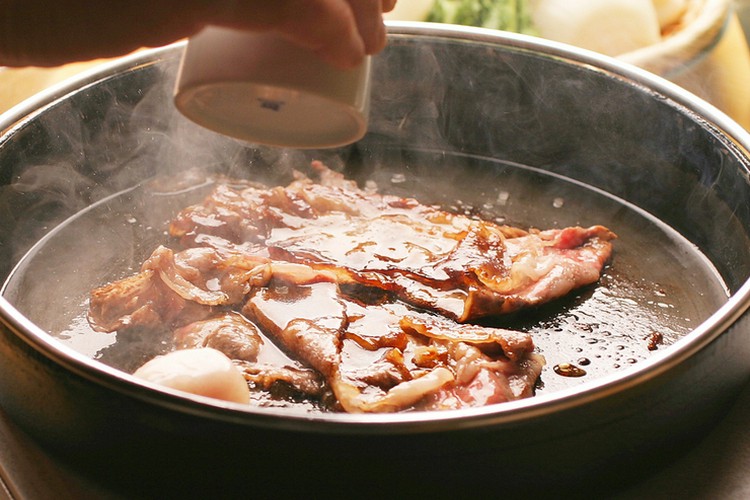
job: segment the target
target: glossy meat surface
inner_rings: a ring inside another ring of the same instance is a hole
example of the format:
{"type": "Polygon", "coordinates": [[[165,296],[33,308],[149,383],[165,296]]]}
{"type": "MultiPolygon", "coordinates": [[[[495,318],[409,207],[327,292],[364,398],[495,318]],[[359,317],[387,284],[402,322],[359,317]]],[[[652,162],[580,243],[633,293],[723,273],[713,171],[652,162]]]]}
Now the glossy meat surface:
{"type": "Polygon", "coordinates": [[[440,312],[462,322],[475,320],[482,317],[508,313],[559,298],[574,289],[597,281],[603,267],[611,257],[613,233],[603,226],[579,227],[529,232],[448,212],[412,199],[366,192],[320,164],[313,164],[322,180],[316,183],[303,176],[286,187],[232,189],[221,186],[202,203],[184,210],[171,225],[172,234],[189,243],[206,234],[218,236],[212,243],[227,241],[233,244],[263,244],[273,259],[300,263],[333,272],[340,283],[357,283],[390,291],[406,302],[440,312]]]}
{"type": "Polygon", "coordinates": [[[427,410],[469,407],[505,402],[530,396],[545,361],[533,352],[534,346],[530,336],[523,333],[456,323],[451,320],[413,309],[400,302],[366,304],[341,295],[335,283],[320,283],[290,288],[287,283],[281,282],[259,290],[247,303],[243,312],[289,352],[323,374],[342,408],[349,412],[384,412],[411,409],[427,410]]]}
{"type": "Polygon", "coordinates": [[[613,233],[601,226],[527,231],[444,211],[414,200],[364,190],[316,161],[311,167],[317,182],[301,174],[287,187],[269,187],[243,182],[220,184],[201,203],[185,208],[171,222],[169,230],[175,244],[156,248],[137,275],[97,288],[91,294],[89,320],[95,330],[122,332],[167,330],[174,350],[216,348],[234,361],[261,405],[282,405],[311,400],[322,411],[377,412],[454,409],[500,403],[532,396],[545,360],[534,352],[534,342],[528,333],[478,325],[475,320],[542,304],[597,281],[612,252],[613,233]]]}

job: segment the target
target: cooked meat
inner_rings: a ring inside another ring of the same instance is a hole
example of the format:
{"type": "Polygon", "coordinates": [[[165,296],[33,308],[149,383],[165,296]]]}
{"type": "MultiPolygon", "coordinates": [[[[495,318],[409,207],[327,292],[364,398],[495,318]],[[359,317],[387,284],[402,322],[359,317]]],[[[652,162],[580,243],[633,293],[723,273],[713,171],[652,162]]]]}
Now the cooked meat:
{"type": "Polygon", "coordinates": [[[504,359],[494,358],[484,353],[477,347],[464,343],[458,343],[451,346],[451,355],[456,360],[455,365],[456,381],[429,395],[423,405],[422,410],[440,410],[482,406],[520,399],[532,396],[534,387],[545,363],[543,356],[531,353],[514,362],[504,359]]]}
{"type": "Polygon", "coordinates": [[[252,363],[245,361],[234,361],[247,381],[256,389],[271,390],[281,382],[300,395],[316,398],[323,396],[328,389],[324,378],[316,370],[287,366],[281,366],[273,364],[252,363]]]}
{"type": "Polygon", "coordinates": [[[174,333],[175,349],[188,349],[210,347],[222,352],[231,359],[253,362],[257,360],[259,351],[264,344],[258,327],[237,313],[225,313],[217,317],[192,323],[177,329],[174,333]]]}
{"type": "Polygon", "coordinates": [[[241,307],[249,293],[255,288],[265,285],[273,274],[303,283],[325,280],[331,281],[334,277],[324,271],[316,271],[298,264],[272,261],[262,255],[262,250],[243,248],[229,245],[218,247],[201,247],[189,248],[177,253],[160,245],[144,263],[139,274],[103,286],[92,291],[89,309],[89,322],[94,329],[101,331],[123,330],[136,327],[147,328],[177,328],[211,316],[220,307],[241,307]]]}
{"type": "Polygon", "coordinates": [[[211,316],[214,307],[241,303],[252,287],[263,284],[270,276],[269,260],[242,253],[205,247],[192,248],[176,253],[160,245],[144,263],[139,274],[106,285],[92,291],[90,299],[89,321],[93,328],[100,331],[112,331],[140,327],[156,329],[178,327],[211,316]]]}
{"type": "Polygon", "coordinates": [[[184,298],[174,292],[159,278],[159,274],[152,270],[146,270],[138,274],[103,286],[92,291],[89,303],[88,320],[94,330],[108,332],[138,327],[150,329],[168,328],[175,324],[183,324],[202,319],[211,314],[210,308],[199,303],[184,298]]]}
{"type": "Polygon", "coordinates": [[[227,312],[214,317],[189,324],[174,331],[174,348],[178,350],[189,349],[212,348],[221,352],[231,359],[240,370],[245,378],[255,390],[271,390],[281,382],[297,393],[316,398],[322,396],[327,389],[324,378],[317,372],[287,358],[274,344],[264,341],[264,336],[259,327],[237,312],[227,312]]]}
{"type": "Polygon", "coordinates": [[[341,406],[348,412],[386,412],[410,409],[438,408],[442,400],[432,397],[439,392],[451,393],[452,399],[445,407],[473,406],[513,400],[531,395],[544,363],[541,357],[533,354],[533,342],[527,334],[458,323],[423,312],[416,311],[402,303],[364,304],[342,295],[334,283],[321,283],[299,286],[272,280],[268,286],[257,290],[242,310],[293,356],[323,374],[341,406]],[[470,344],[489,346],[485,353],[470,344]],[[484,395],[491,384],[494,393],[484,395]]]}
{"type": "Polygon", "coordinates": [[[425,313],[412,312],[401,317],[400,326],[404,331],[425,336],[432,339],[455,343],[461,342],[491,350],[494,344],[501,349],[504,354],[513,361],[517,360],[533,350],[533,342],[530,336],[521,332],[463,324],[459,326],[445,318],[425,313]]]}
{"type": "Polygon", "coordinates": [[[240,303],[254,286],[261,286],[268,281],[271,271],[268,259],[246,252],[219,250],[215,248],[202,247],[192,248],[176,254],[171,250],[162,246],[157,248],[142,266],[144,271],[152,270],[157,272],[162,281],[175,293],[185,299],[209,306],[222,306],[240,303]]]}
{"type": "Polygon", "coordinates": [[[574,289],[597,281],[611,254],[614,234],[602,226],[527,231],[452,213],[405,198],[369,192],[317,162],[312,164],[319,182],[300,174],[286,187],[269,187],[243,182],[221,184],[201,203],[182,210],[169,227],[181,250],[158,247],[144,263],[140,273],[92,291],[89,315],[91,324],[100,331],[160,329],[173,332],[174,349],[215,348],[234,361],[252,390],[274,393],[274,388],[283,387],[281,398],[307,398],[322,407],[350,412],[380,412],[447,409],[494,404],[532,396],[544,363],[528,333],[472,324],[477,318],[508,313],[554,300],[574,289]]]}
{"type": "Polygon", "coordinates": [[[415,200],[366,192],[320,164],[314,164],[322,179],[320,184],[302,176],[286,187],[262,189],[253,186],[236,192],[222,185],[201,204],[186,209],[172,222],[171,233],[187,245],[200,244],[198,238],[204,234],[222,237],[209,244],[263,244],[272,259],[305,264],[331,272],[339,283],[357,283],[390,291],[409,303],[436,311],[463,322],[490,315],[504,314],[559,298],[576,288],[596,282],[611,253],[612,232],[601,226],[530,232],[473,219],[421,204],[415,200]]]}

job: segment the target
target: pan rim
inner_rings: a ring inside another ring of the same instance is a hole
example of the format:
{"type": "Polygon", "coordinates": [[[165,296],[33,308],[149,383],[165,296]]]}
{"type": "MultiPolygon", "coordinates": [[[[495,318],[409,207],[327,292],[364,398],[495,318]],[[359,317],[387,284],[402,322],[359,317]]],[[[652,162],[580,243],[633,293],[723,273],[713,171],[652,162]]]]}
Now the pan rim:
{"type": "MultiPolygon", "coordinates": [[[[83,355],[60,343],[24,316],[4,298],[0,296],[0,313],[2,321],[13,334],[47,358],[79,376],[112,390],[147,403],[202,417],[217,419],[243,425],[262,426],[310,432],[367,433],[409,433],[460,429],[491,425],[505,425],[579,407],[635,387],[657,378],[696,354],[729,330],[750,307],[750,278],[717,311],[665,351],[657,353],[633,367],[569,388],[523,400],[485,407],[450,411],[367,415],[298,413],[285,410],[259,409],[189,394],[148,383],[83,355]]],[[[664,95],[677,105],[689,110],[693,117],[712,129],[743,157],[750,148],[750,134],[718,109],[674,84],[634,66],[596,53],[533,37],[478,28],[427,23],[388,21],[389,36],[399,37],[422,36],[503,45],[514,50],[529,51],[587,67],[594,71],[603,71],[652,92],[664,95]]],[[[142,51],[96,67],[51,88],[12,108],[0,117],[0,148],[16,129],[57,101],[113,75],[155,63],[180,51],[184,46],[184,41],[164,47],[142,51]]]]}

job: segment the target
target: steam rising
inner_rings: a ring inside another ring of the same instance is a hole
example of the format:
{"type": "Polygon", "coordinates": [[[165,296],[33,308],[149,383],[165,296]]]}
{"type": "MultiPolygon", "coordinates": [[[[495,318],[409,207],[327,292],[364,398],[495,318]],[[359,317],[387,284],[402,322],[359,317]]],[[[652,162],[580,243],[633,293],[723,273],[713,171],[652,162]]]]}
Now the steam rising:
{"type": "MultiPolygon", "coordinates": [[[[361,182],[374,181],[380,189],[523,226],[608,225],[622,237],[614,255],[620,270],[640,264],[644,246],[665,249],[636,274],[651,285],[620,274],[612,274],[610,290],[639,295],[648,306],[640,307],[604,293],[577,296],[558,323],[539,321],[528,328],[567,328],[574,340],[561,348],[551,336],[541,345],[567,359],[587,341],[593,324],[605,318],[643,328],[657,320],[674,340],[717,308],[727,297],[721,278],[690,241],[717,262],[728,247],[736,251],[736,259],[719,270],[732,287],[745,278],[726,279],[750,267],[739,250],[747,247],[746,230],[734,231],[735,239],[718,243],[692,220],[711,220],[721,214],[724,228],[750,219],[745,198],[738,195],[729,208],[710,191],[714,186],[738,183],[735,154],[668,99],[601,70],[541,54],[488,44],[394,35],[387,51],[376,59],[370,133],[359,143],[335,150],[303,151],[256,147],[204,130],[181,116],[170,103],[179,54],[174,51],[166,61],[107,78],[55,104],[13,134],[0,151],[6,176],[0,199],[0,212],[7,234],[1,247],[5,272],[43,236],[48,236],[13,275],[16,281],[4,290],[20,309],[49,331],[64,331],[79,315],[89,289],[135,271],[157,242],[165,240],[164,225],[174,212],[204,192],[206,177],[219,174],[274,183],[288,182],[291,172],[317,159],[361,182]],[[683,288],[669,284],[670,273],[694,284],[683,288]],[[674,308],[662,308],[664,288],[670,292],[674,308]],[[685,278],[681,262],[691,263],[694,274],[685,278]],[[709,287],[701,300],[690,294],[699,287],[709,287]],[[664,223],[651,218],[634,206],[658,214],[664,223]],[[50,231],[67,219],[58,234],[50,231]],[[696,195],[706,202],[695,205],[696,195]]],[[[616,338],[637,344],[628,359],[644,358],[642,338],[616,338]]]]}

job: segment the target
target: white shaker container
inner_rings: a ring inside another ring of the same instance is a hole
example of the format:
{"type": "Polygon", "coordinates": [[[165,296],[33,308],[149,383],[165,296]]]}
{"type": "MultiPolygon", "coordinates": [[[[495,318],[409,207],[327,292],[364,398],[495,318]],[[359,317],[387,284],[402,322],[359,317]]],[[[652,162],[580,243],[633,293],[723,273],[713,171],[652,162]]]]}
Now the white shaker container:
{"type": "Polygon", "coordinates": [[[209,26],[189,40],[181,63],[175,90],[175,105],[186,117],[211,130],[253,143],[292,148],[326,148],[343,146],[361,138],[366,132],[369,107],[371,57],[353,69],[341,69],[325,62],[310,51],[300,47],[273,33],[254,33],[209,26]]]}

